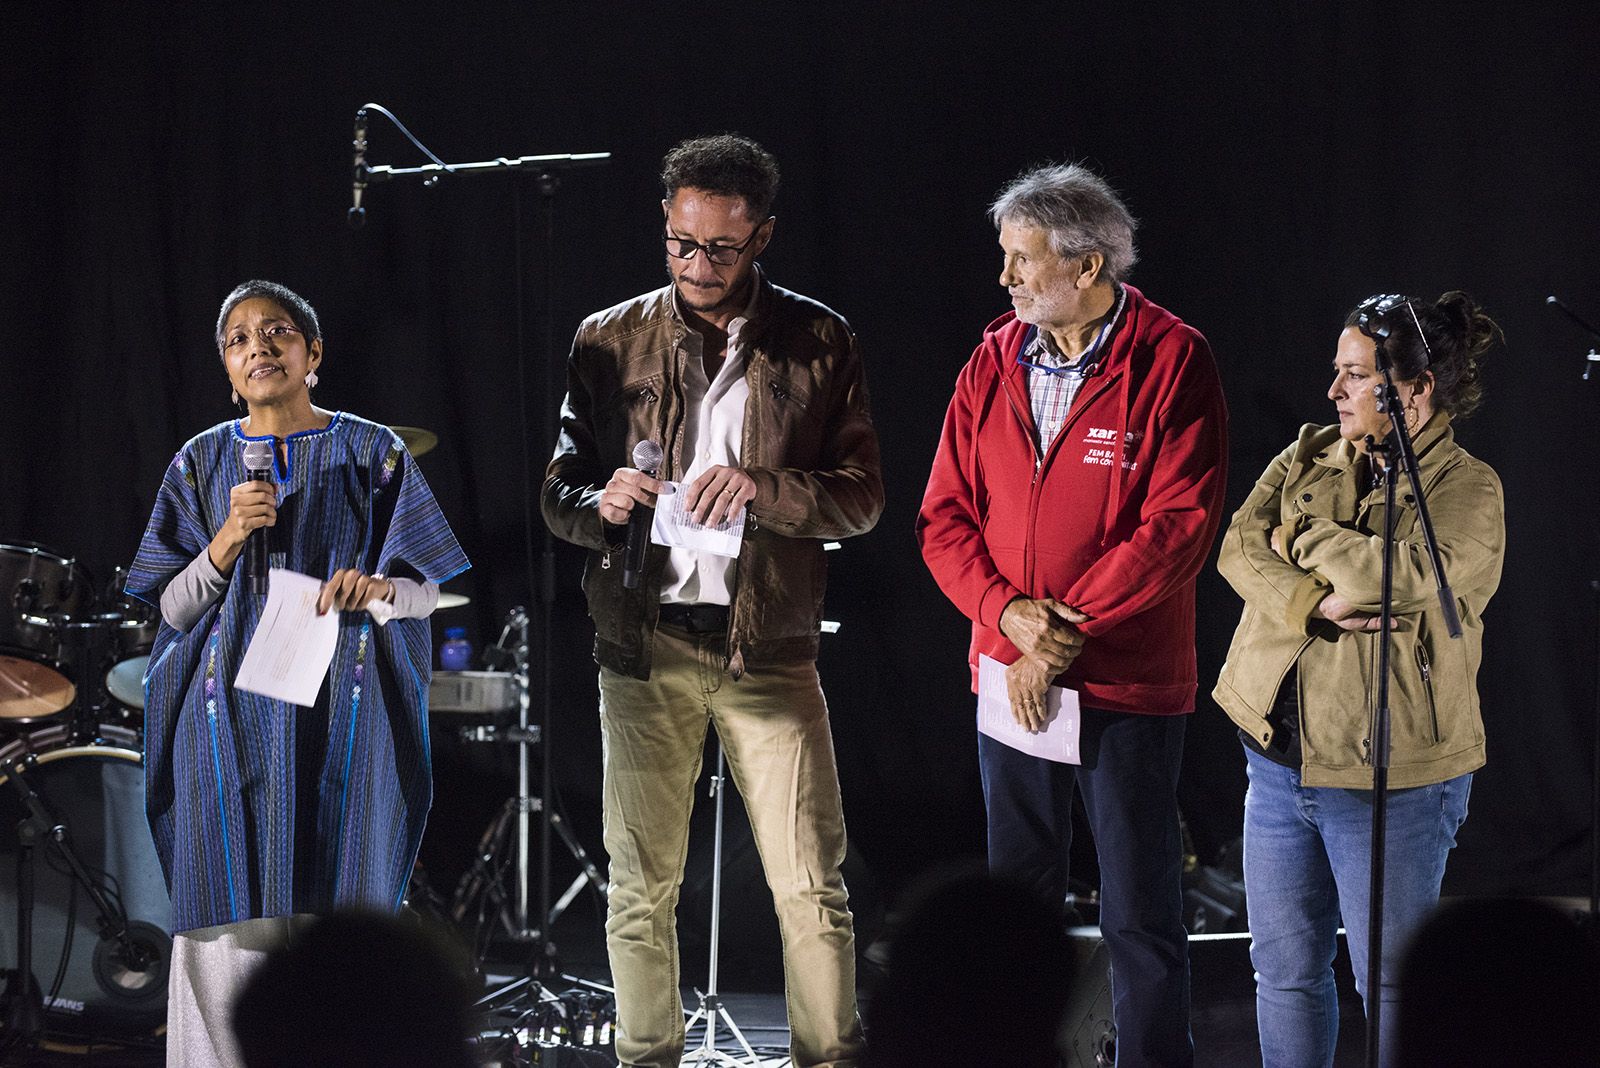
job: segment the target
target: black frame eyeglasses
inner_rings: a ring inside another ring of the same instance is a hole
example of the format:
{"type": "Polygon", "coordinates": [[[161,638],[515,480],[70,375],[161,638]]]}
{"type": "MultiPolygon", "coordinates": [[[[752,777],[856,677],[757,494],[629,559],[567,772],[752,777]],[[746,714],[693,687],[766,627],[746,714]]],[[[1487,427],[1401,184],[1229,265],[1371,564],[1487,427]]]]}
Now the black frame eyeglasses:
{"type": "Polygon", "coordinates": [[[687,239],[675,237],[664,231],[663,238],[668,255],[678,259],[689,260],[698,252],[703,252],[710,263],[720,266],[730,266],[735,264],[756,238],[765,222],[757,225],[745,242],[737,246],[713,244],[703,244],[687,239]]]}

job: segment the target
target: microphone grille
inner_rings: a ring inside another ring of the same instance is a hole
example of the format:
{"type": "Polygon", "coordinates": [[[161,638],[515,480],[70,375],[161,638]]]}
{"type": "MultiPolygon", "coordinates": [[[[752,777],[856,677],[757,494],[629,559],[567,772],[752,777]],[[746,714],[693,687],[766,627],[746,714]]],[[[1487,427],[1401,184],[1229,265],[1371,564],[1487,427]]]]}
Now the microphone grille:
{"type": "Polygon", "coordinates": [[[633,466],[639,470],[653,473],[659,466],[665,456],[660,445],[654,441],[649,439],[637,442],[632,451],[633,466]]]}
{"type": "Polygon", "coordinates": [[[250,471],[257,471],[270,470],[273,466],[273,446],[271,442],[263,440],[253,440],[246,443],[243,448],[243,462],[246,469],[250,471]]]}

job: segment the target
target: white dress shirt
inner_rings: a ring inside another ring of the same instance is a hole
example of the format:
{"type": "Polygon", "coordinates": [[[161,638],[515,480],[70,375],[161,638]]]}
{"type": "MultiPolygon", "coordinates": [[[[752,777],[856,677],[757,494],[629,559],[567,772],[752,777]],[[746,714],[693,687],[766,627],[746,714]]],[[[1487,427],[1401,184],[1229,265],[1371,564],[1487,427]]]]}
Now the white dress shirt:
{"type": "MultiPolygon", "coordinates": [[[[704,338],[691,328],[684,341],[691,348],[684,375],[684,450],[688,463],[680,478],[685,488],[705,470],[716,465],[739,467],[746,406],[749,393],[741,334],[753,312],[760,286],[753,284],[750,304],[729,324],[727,354],[713,381],[707,379],[703,354],[704,338]]],[[[663,603],[688,603],[731,604],[735,579],[736,558],[679,548],[671,548],[664,572],[660,598],[663,603]]]]}

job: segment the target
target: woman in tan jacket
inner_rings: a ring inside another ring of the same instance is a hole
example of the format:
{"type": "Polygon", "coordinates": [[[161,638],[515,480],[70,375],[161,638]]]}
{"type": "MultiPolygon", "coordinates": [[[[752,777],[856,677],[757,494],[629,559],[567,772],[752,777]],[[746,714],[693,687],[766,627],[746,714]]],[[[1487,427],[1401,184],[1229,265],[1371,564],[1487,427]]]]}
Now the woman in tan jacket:
{"type": "Polygon", "coordinates": [[[1382,983],[1384,1032],[1392,1030],[1395,968],[1407,935],[1437,902],[1447,854],[1466,812],[1472,772],[1484,763],[1484,737],[1475,684],[1482,648],[1482,611],[1499,582],[1504,546],[1503,499],[1497,474],[1455,443],[1452,424],[1482,401],[1478,363],[1500,331],[1469,296],[1449,292],[1434,303],[1398,296],[1373,296],[1350,312],[1338,341],[1329,396],[1338,411],[1337,425],[1303,427],[1297,441],[1272,462],[1225,532],[1219,567],[1246,605],[1213,696],[1239,727],[1250,775],[1245,810],[1245,871],[1264,1066],[1331,1066],[1339,1018],[1332,966],[1342,916],[1360,993],[1366,991],[1372,766],[1383,520],[1382,449],[1391,419],[1378,409],[1374,341],[1356,328],[1363,315],[1388,331],[1384,343],[1418,459],[1422,484],[1465,633],[1459,641],[1447,637],[1410,487],[1402,478],[1399,488],[1389,697],[1392,717],[1386,850],[1382,983]]]}

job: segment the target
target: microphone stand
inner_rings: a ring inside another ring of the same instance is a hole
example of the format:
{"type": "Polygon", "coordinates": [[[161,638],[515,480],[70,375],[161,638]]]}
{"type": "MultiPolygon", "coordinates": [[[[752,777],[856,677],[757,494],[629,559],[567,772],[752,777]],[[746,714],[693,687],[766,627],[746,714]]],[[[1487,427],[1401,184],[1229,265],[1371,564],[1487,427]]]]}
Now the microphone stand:
{"type": "MultiPolygon", "coordinates": [[[[1594,598],[1596,675],[1595,710],[1592,722],[1593,736],[1590,843],[1591,857],[1588,922],[1591,930],[1600,929],[1600,577],[1591,577],[1588,583],[1591,594],[1594,598]]],[[[1600,342],[1600,331],[1581,317],[1554,295],[1546,297],[1546,303],[1557,308],[1594,339],[1600,342]]],[[[1588,383],[1595,366],[1600,364],[1600,351],[1591,343],[1581,378],[1588,383]]]]}
{"type": "MultiPolygon", "coordinates": [[[[561,172],[608,164],[610,152],[535,155],[456,164],[446,163],[422,145],[388,109],[371,101],[358,110],[354,185],[361,191],[368,184],[418,177],[426,188],[434,188],[445,178],[503,174],[533,177],[544,207],[545,315],[544,408],[541,436],[548,448],[555,440],[553,412],[556,402],[554,367],[561,362],[554,335],[555,232],[555,196],[561,185],[561,172]],[[431,161],[413,168],[366,164],[365,112],[384,114],[431,161]]],[[[527,401],[522,186],[513,186],[513,239],[515,243],[516,343],[523,430],[524,528],[529,584],[538,598],[542,653],[540,671],[541,786],[544,793],[539,855],[537,924],[529,925],[525,874],[519,878],[515,921],[520,939],[535,943],[528,961],[527,985],[536,1000],[541,981],[561,975],[556,949],[550,935],[552,917],[550,854],[554,825],[552,750],[554,694],[553,645],[555,595],[555,537],[542,522],[542,550],[536,563],[533,552],[532,470],[529,455],[531,445],[527,401]]],[[[524,802],[517,815],[518,857],[526,858],[527,811],[524,802]]],[[[519,760],[519,789],[526,798],[526,745],[519,760]]],[[[524,689],[519,724],[527,730],[528,695],[524,689]]],[[[350,220],[356,226],[364,215],[358,199],[350,220]]]]}
{"type": "Polygon", "coordinates": [[[686,1020],[685,1031],[691,1030],[697,1021],[704,1019],[704,1031],[700,1045],[682,1057],[681,1065],[755,1065],[759,1064],[753,1049],[733,1019],[718,993],[718,971],[720,940],[720,921],[725,774],[725,750],[719,737],[718,741],[716,773],[710,778],[710,791],[715,800],[709,964],[707,990],[699,993],[699,1006],[686,1020]],[[742,1060],[716,1049],[717,1022],[719,1017],[742,1048],[746,1059],[742,1060]]]}
{"type": "Polygon", "coordinates": [[[1391,732],[1389,690],[1393,620],[1393,560],[1396,547],[1396,496],[1399,468],[1403,469],[1412,491],[1448,634],[1455,639],[1463,634],[1453,591],[1448,583],[1423,490],[1414,447],[1394,383],[1392,366],[1383,346],[1388,332],[1363,320],[1358,328],[1374,342],[1376,365],[1383,378],[1378,407],[1390,417],[1391,433],[1381,444],[1368,437],[1369,455],[1384,457],[1385,514],[1383,543],[1378,670],[1378,689],[1371,750],[1373,778],[1368,936],[1366,1062],[1369,1068],[1378,1068],[1382,1006],[1383,895],[1386,839],[1386,815],[1391,732]]]}

